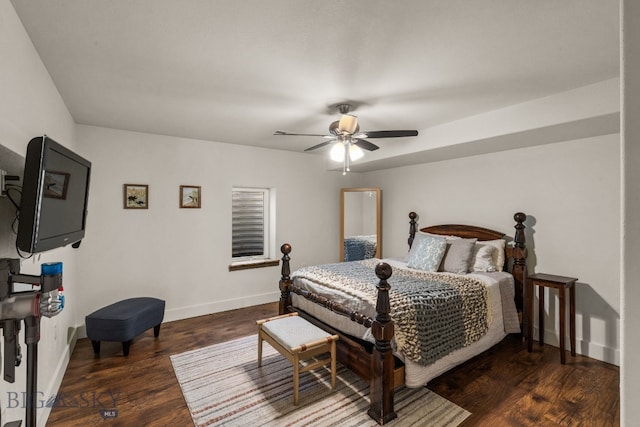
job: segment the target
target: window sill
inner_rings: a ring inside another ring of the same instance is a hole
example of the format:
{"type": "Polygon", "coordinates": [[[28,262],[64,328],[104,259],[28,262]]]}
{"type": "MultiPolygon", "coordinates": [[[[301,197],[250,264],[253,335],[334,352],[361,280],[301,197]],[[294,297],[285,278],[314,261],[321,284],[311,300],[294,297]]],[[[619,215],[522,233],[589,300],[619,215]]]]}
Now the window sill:
{"type": "Polygon", "coordinates": [[[229,271],[234,271],[259,268],[277,266],[279,265],[279,260],[266,260],[248,261],[233,263],[229,265],[229,271]]]}

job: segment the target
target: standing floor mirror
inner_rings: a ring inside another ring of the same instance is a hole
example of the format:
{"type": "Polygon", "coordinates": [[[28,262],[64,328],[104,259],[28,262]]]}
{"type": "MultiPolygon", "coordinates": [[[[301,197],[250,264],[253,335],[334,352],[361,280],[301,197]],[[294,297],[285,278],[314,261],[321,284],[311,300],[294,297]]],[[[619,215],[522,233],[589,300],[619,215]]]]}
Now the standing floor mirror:
{"type": "Polygon", "coordinates": [[[381,258],[381,188],[342,188],[341,193],[340,261],[353,261],[371,258],[381,258]]]}

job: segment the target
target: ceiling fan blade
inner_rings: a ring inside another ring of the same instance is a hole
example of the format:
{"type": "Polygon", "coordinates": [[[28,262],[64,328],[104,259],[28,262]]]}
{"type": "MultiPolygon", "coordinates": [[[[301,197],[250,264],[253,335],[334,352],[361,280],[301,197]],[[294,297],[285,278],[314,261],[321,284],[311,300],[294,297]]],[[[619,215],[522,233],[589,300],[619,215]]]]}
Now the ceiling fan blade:
{"type": "Polygon", "coordinates": [[[369,138],[385,138],[406,137],[410,137],[419,135],[417,130],[386,130],[384,131],[374,131],[364,132],[356,136],[358,137],[369,138]]]}
{"type": "Polygon", "coordinates": [[[361,148],[369,151],[373,151],[378,149],[380,148],[376,145],[368,141],[361,139],[353,139],[353,143],[361,148]]]}
{"type": "Polygon", "coordinates": [[[314,150],[318,148],[320,148],[329,144],[333,142],[334,142],[334,140],[330,140],[319,144],[306,149],[303,151],[309,151],[314,150]]]}
{"type": "Polygon", "coordinates": [[[274,132],[274,135],[298,136],[311,136],[329,138],[334,138],[334,136],[327,135],[321,134],[315,134],[295,133],[287,132],[278,130],[274,132]]]}

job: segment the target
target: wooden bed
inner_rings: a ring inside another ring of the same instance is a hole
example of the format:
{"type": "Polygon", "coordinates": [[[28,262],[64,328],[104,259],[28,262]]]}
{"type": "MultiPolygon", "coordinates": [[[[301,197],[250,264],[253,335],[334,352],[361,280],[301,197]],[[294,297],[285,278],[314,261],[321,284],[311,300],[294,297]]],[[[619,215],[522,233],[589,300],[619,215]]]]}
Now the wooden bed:
{"type": "MultiPolygon", "coordinates": [[[[291,245],[285,244],[280,248],[283,255],[279,287],[281,294],[279,306],[280,314],[296,311],[306,319],[331,333],[340,336],[337,348],[337,357],[339,362],[370,383],[370,405],[368,413],[372,418],[382,425],[397,417],[394,408],[394,389],[404,384],[405,375],[404,364],[393,355],[391,342],[394,336],[394,326],[390,313],[391,307],[389,295],[390,286],[388,280],[392,274],[392,267],[384,262],[378,263],[374,270],[379,280],[377,287],[376,315],[372,318],[325,297],[295,286],[291,278],[290,259],[291,245]],[[376,344],[364,341],[345,334],[301,310],[292,306],[292,292],[300,295],[309,300],[370,329],[376,344]]],[[[524,286],[526,278],[526,261],[527,251],[525,243],[524,224],[527,216],[523,213],[516,213],[514,217],[515,223],[515,235],[511,245],[505,245],[505,271],[509,271],[514,277],[516,306],[522,320],[524,286]]],[[[419,230],[426,233],[467,238],[476,238],[479,242],[505,238],[503,233],[475,226],[452,224],[427,227],[419,230]]],[[[408,244],[411,249],[417,230],[417,214],[413,212],[409,213],[410,225],[408,244]]]]}

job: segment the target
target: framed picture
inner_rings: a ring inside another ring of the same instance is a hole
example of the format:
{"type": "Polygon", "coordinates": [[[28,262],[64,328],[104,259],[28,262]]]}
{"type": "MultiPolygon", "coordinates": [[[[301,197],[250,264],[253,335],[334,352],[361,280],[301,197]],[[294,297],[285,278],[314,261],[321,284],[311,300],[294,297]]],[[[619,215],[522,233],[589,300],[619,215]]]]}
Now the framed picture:
{"type": "Polygon", "coordinates": [[[148,185],[136,184],[124,184],[123,192],[124,194],[124,209],[148,209],[148,185]]]}
{"type": "Polygon", "coordinates": [[[44,186],[43,196],[49,198],[53,198],[65,200],[66,198],[68,183],[70,174],[62,172],[45,171],[44,186]]]}
{"type": "Polygon", "coordinates": [[[201,186],[181,185],[180,188],[180,199],[179,204],[180,208],[201,208],[201,186]]]}

